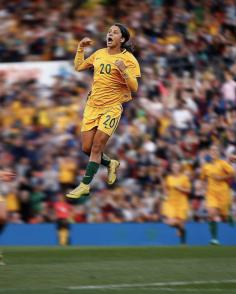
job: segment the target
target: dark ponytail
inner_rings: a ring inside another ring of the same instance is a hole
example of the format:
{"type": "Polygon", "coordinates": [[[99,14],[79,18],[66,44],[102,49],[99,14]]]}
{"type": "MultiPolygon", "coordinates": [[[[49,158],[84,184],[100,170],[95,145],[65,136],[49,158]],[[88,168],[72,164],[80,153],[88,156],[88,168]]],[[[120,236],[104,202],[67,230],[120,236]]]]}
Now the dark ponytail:
{"type": "Polygon", "coordinates": [[[120,27],[119,28],[121,32],[122,36],[125,40],[122,44],[121,47],[122,49],[126,49],[128,51],[132,53],[134,52],[134,47],[131,41],[130,40],[130,34],[127,28],[123,25],[119,23],[115,23],[114,26],[120,27]]]}

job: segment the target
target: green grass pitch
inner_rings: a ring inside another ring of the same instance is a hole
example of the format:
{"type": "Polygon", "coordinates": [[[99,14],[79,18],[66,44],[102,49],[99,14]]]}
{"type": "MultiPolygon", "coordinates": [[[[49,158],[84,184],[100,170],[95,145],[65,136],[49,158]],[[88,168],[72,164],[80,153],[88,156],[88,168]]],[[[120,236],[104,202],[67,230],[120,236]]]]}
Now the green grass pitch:
{"type": "Polygon", "coordinates": [[[6,265],[0,267],[0,294],[77,294],[114,294],[147,294],[156,293],[160,294],[169,293],[179,294],[186,293],[236,293],[236,247],[136,247],[94,248],[86,247],[82,248],[72,247],[61,248],[57,247],[7,247],[3,248],[6,265]]]}

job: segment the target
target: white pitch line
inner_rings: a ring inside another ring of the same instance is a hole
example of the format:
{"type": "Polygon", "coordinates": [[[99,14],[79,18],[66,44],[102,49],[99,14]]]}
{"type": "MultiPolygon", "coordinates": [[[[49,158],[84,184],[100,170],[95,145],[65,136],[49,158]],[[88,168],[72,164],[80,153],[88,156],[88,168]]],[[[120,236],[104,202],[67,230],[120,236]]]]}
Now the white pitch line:
{"type": "MultiPolygon", "coordinates": [[[[194,289],[190,288],[178,289],[180,288],[174,288],[174,291],[189,292],[198,292],[199,294],[199,291],[204,292],[224,292],[225,294],[226,289],[211,288],[209,289],[198,288],[194,289]]],[[[227,289],[227,293],[231,292],[235,293],[235,289],[227,289]]],[[[171,289],[170,287],[169,289],[171,289]]],[[[159,291],[159,288],[158,289],[159,291]]]]}
{"type": "MultiPolygon", "coordinates": [[[[206,281],[208,280],[202,281],[176,281],[164,282],[148,283],[128,284],[106,285],[86,285],[82,286],[54,287],[50,287],[28,288],[0,288],[0,293],[12,292],[16,292],[23,291],[26,293],[30,293],[36,291],[61,290],[59,289],[76,290],[99,290],[131,288],[136,288],[156,291],[157,289],[160,291],[176,292],[174,291],[188,292],[195,291],[199,293],[199,291],[204,292],[225,292],[225,289],[213,288],[206,289],[200,288],[195,289],[174,287],[174,286],[197,285],[218,284],[222,284],[236,283],[236,279],[232,279],[228,280],[212,280],[206,281]]],[[[227,293],[230,292],[234,292],[235,294],[235,289],[227,289],[227,293]]]]}
{"type": "Polygon", "coordinates": [[[112,289],[133,288],[155,287],[175,286],[196,285],[215,284],[219,284],[223,283],[225,284],[232,283],[236,283],[236,279],[231,279],[233,280],[212,280],[206,281],[208,280],[202,281],[175,281],[167,282],[147,283],[127,284],[121,284],[101,285],[92,285],[70,286],[66,289],[71,290],[97,290],[112,289]]]}
{"type": "MultiPolygon", "coordinates": [[[[173,288],[161,287],[144,287],[139,289],[144,289],[150,291],[157,291],[158,288],[158,291],[173,292],[179,291],[184,292],[198,292],[199,294],[200,290],[202,292],[219,292],[226,291],[225,289],[213,288],[208,289],[204,288],[177,288],[171,287],[173,288]]],[[[227,293],[230,292],[234,292],[235,294],[235,289],[227,289],[227,293]]]]}

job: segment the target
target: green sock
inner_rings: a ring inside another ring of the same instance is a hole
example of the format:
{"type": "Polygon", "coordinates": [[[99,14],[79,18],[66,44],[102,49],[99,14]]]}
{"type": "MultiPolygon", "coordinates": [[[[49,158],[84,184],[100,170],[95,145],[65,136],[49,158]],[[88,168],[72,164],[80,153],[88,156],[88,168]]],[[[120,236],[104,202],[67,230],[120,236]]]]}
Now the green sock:
{"type": "Polygon", "coordinates": [[[210,223],[209,221],[209,226],[212,239],[218,239],[218,226],[217,222],[213,221],[211,221],[210,223]]]}
{"type": "Polygon", "coordinates": [[[6,225],[5,223],[0,223],[0,235],[2,233],[6,225]]]}
{"type": "Polygon", "coordinates": [[[227,218],[227,221],[231,227],[234,227],[235,226],[235,222],[233,217],[230,213],[227,218]]]}
{"type": "Polygon", "coordinates": [[[106,154],[102,153],[101,162],[101,164],[107,167],[109,166],[111,160],[106,154]]]}
{"type": "Polygon", "coordinates": [[[186,232],[185,228],[179,228],[180,238],[181,245],[182,244],[186,244],[186,232]]]}
{"type": "Polygon", "coordinates": [[[99,166],[100,165],[96,162],[89,161],[88,165],[87,166],[85,176],[84,176],[82,181],[83,183],[88,185],[89,184],[90,184],[94,176],[98,170],[99,166]]]}

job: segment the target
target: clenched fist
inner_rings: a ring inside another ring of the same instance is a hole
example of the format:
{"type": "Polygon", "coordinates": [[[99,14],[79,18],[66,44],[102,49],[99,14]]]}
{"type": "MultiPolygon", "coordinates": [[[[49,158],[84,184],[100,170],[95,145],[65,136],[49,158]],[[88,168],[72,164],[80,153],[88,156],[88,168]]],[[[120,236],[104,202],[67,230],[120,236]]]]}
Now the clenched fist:
{"type": "Polygon", "coordinates": [[[79,46],[77,47],[83,48],[87,47],[91,45],[92,45],[93,42],[90,38],[86,37],[84,38],[79,42],[79,46]]]}
{"type": "Polygon", "coordinates": [[[121,72],[122,72],[127,68],[124,63],[123,60],[117,60],[116,59],[115,64],[121,72]]]}

